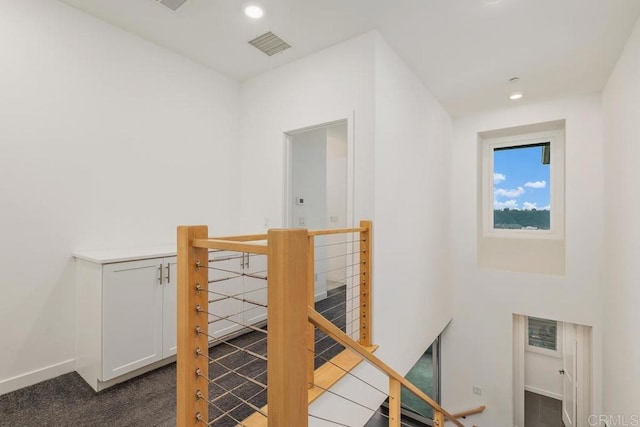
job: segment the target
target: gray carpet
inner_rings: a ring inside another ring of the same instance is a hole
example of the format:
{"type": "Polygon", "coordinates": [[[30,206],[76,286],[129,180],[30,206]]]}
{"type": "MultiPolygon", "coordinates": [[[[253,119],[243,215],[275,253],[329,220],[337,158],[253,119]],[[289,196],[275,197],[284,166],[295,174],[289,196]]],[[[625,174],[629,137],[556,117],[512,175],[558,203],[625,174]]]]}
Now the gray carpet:
{"type": "MultiPolygon", "coordinates": [[[[175,426],[176,391],[175,364],[171,364],[112,387],[96,394],[76,372],[68,374],[10,393],[0,396],[0,427],[31,427],[39,426],[62,427],[110,427],[175,426]]],[[[222,358],[220,363],[261,382],[266,382],[266,374],[258,375],[266,369],[266,363],[243,352],[235,352],[233,348],[222,344],[210,349],[210,357],[214,359],[222,358]]],[[[224,394],[226,388],[242,399],[247,399],[259,408],[266,403],[266,392],[260,392],[261,388],[232,373],[216,380],[219,385],[210,387],[210,398],[214,399],[224,394]]],[[[345,292],[343,287],[329,292],[329,297],[316,303],[316,309],[344,330],[345,322],[345,292]]],[[[235,419],[241,420],[254,412],[249,406],[242,405],[239,399],[228,393],[215,403],[235,419]]],[[[266,340],[260,341],[265,335],[253,331],[232,340],[236,346],[246,347],[259,354],[266,354],[266,340]]],[[[330,339],[323,339],[317,345],[316,367],[322,365],[326,360],[344,350],[330,339]]],[[[215,421],[215,427],[235,426],[235,421],[228,416],[215,421]]],[[[220,376],[227,370],[214,364],[210,376],[220,376]]],[[[219,409],[210,408],[210,421],[222,413],[219,409]]],[[[316,334],[316,341],[324,336],[319,330],[316,334]]]]}

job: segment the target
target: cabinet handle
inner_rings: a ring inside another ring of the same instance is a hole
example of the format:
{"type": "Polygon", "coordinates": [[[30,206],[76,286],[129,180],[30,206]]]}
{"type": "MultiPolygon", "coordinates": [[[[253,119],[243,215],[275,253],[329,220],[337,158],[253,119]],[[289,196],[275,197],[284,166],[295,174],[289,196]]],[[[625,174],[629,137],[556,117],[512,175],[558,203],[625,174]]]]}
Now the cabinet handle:
{"type": "Polygon", "coordinates": [[[159,269],[159,276],[158,281],[159,279],[159,284],[163,285],[163,264],[160,264],[159,269]]]}
{"type": "Polygon", "coordinates": [[[169,284],[170,282],[170,275],[171,277],[170,269],[171,263],[168,263],[167,266],[167,270],[166,283],[169,284]]]}

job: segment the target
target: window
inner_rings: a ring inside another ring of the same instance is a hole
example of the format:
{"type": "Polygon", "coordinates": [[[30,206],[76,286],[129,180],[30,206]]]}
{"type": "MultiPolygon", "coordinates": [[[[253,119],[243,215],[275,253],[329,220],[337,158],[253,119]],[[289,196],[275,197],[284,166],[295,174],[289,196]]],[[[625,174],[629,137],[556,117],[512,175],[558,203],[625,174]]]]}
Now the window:
{"type": "Polygon", "coordinates": [[[497,237],[540,237],[563,238],[563,193],[564,157],[563,136],[561,131],[549,131],[538,133],[483,140],[483,227],[485,235],[497,237]]]}
{"type": "Polygon", "coordinates": [[[539,318],[529,317],[528,322],[528,343],[529,347],[536,347],[542,349],[549,350],[554,352],[558,351],[558,346],[557,321],[548,320],[539,318]]]}

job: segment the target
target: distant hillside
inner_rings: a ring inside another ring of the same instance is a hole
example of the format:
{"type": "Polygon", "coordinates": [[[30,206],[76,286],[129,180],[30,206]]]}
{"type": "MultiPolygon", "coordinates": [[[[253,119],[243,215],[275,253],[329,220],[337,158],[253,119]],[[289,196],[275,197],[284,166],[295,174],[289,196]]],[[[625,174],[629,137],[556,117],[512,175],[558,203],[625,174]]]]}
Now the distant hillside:
{"type": "Polygon", "coordinates": [[[550,211],[546,210],[514,210],[506,208],[502,210],[494,210],[494,228],[501,229],[522,229],[528,227],[533,227],[538,229],[549,230],[550,228],[550,211]]]}

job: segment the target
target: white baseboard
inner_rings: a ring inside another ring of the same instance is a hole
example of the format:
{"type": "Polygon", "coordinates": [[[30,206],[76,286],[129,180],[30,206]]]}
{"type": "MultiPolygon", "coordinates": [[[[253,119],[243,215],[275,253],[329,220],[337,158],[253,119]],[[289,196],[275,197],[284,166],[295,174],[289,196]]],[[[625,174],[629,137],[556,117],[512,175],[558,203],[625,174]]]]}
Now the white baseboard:
{"type": "Polygon", "coordinates": [[[524,389],[527,391],[534,393],[554,399],[558,400],[562,400],[563,396],[560,394],[548,391],[534,387],[525,385],[524,389]]]}
{"type": "Polygon", "coordinates": [[[8,379],[0,380],[0,395],[1,395],[29,386],[71,372],[75,370],[75,359],[70,359],[65,361],[39,369],[9,378],[8,379]]]}

